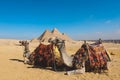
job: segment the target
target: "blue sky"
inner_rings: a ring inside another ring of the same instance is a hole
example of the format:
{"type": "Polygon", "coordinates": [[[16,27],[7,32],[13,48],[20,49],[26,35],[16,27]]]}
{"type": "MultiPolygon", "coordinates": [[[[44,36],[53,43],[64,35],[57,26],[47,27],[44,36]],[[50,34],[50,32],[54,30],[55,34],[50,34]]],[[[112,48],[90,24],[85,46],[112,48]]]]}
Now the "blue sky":
{"type": "Polygon", "coordinates": [[[76,40],[81,39],[83,40],[88,39],[96,39],[100,38],[105,39],[120,39],[120,1],[118,0],[0,0],[0,38],[4,38],[23,39],[30,39],[39,37],[43,32],[46,29],[52,30],[53,28],[57,28],[60,32],[65,33],[71,37],[76,40]]]}

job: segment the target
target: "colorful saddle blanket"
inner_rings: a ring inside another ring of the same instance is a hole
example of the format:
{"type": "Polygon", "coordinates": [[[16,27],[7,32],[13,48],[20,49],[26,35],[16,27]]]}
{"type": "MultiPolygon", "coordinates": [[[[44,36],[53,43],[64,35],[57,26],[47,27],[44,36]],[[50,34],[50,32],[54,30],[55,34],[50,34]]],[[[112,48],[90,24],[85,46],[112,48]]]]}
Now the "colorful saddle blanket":
{"type": "Polygon", "coordinates": [[[88,52],[90,64],[92,66],[103,67],[101,66],[107,65],[107,62],[110,61],[111,61],[109,54],[106,50],[102,44],[96,44],[92,45],[93,44],[89,45],[88,46],[88,52]]]}

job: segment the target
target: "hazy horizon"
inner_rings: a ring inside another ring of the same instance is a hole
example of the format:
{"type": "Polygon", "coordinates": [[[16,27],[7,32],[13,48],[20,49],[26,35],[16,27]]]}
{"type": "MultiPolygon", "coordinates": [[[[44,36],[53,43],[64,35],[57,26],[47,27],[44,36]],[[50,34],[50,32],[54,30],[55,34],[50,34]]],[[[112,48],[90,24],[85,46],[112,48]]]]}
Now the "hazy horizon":
{"type": "Polygon", "coordinates": [[[39,0],[41,1],[35,0],[3,0],[5,1],[0,1],[0,39],[4,38],[7,39],[30,39],[39,37],[46,29],[53,30],[51,29],[57,28],[61,33],[65,33],[70,37],[75,40],[96,40],[100,38],[105,39],[120,39],[120,1],[116,0],[102,0],[98,1],[94,0],[50,0],[39,0]]]}

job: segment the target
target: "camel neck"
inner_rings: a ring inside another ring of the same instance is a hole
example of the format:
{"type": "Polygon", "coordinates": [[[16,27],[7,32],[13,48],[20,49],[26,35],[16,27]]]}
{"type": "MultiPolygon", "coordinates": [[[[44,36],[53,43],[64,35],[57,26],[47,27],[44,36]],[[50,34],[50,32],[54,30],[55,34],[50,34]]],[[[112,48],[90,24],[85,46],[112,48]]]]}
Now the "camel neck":
{"type": "Polygon", "coordinates": [[[25,46],[25,50],[26,52],[30,52],[29,47],[29,45],[25,45],[24,48],[25,46]]]}
{"type": "Polygon", "coordinates": [[[73,58],[69,56],[66,52],[66,51],[65,47],[61,47],[59,50],[63,61],[67,66],[72,67],[72,62],[73,58]]]}

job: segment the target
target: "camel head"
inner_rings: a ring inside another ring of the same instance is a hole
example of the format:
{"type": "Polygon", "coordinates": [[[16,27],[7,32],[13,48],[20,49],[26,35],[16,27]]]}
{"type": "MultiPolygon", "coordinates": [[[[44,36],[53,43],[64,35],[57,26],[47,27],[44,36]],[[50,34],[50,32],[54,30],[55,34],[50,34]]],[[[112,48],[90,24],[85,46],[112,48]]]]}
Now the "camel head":
{"type": "Polygon", "coordinates": [[[59,50],[62,49],[66,48],[65,47],[65,40],[63,40],[59,38],[55,38],[54,40],[52,39],[49,40],[49,42],[58,47],[59,50]]]}
{"type": "Polygon", "coordinates": [[[22,45],[20,46],[28,46],[29,44],[30,43],[26,40],[27,41],[22,40],[24,41],[20,41],[18,42],[22,45]]]}

